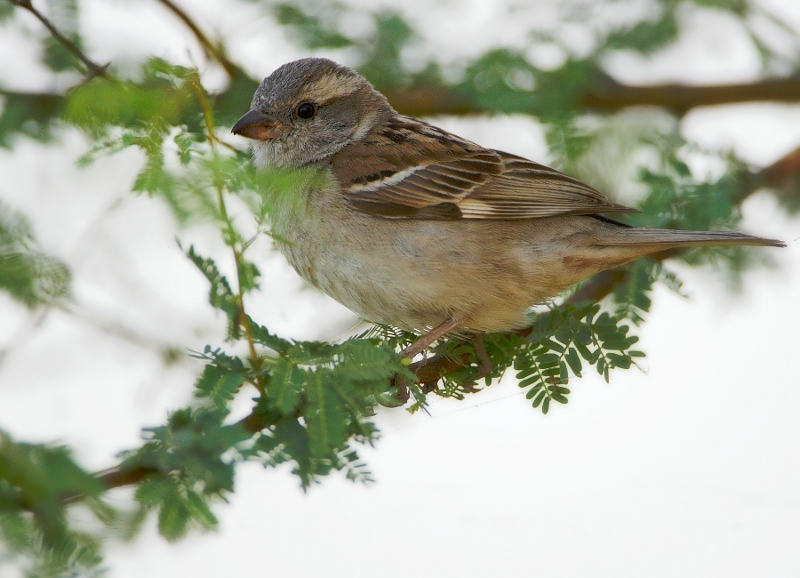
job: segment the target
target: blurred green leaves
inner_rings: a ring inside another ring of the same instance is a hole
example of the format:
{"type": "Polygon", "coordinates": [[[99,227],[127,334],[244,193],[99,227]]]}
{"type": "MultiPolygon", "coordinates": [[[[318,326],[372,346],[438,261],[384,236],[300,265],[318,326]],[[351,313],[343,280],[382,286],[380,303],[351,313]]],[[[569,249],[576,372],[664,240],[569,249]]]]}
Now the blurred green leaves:
{"type": "Polygon", "coordinates": [[[276,21],[281,25],[287,27],[297,34],[297,39],[310,49],[332,48],[336,49],[351,46],[354,42],[332,26],[332,20],[337,20],[346,10],[341,3],[334,2],[327,5],[323,14],[310,14],[294,3],[281,2],[274,5],[273,9],[276,21]]]}
{"type": "Polygon", "coordinates": [[[645,20],[638,22],[632,26],[615,30],[605,38],[605,47],[612,50],[630,50],[645,55],[650,55],[668,46],[677,40],[680,32],[680,28],[676,12],[678,3],[663,3],[658,18],[651,20],[645,20]]]}
{"type": "Polygon", "coordinates": [[[73,91],[68,98],[64,113],[65,120],[87,131],[98,139],[112,126],[135,128],[143,125],[156,124],[163,126],[175,126],[193,120],[192,124],[197,127],[199,109],[193,93],[192,82],[196,74],[193,70],[170,64],[163,60],[155,58],[147,61],[142,67],[143,78],[139,81],[126,81],[113,78],[96,78],[73,91]]]}
{"type": "Polygon", "coordinates": [[[0,431],[0,540],[6,544],[3,557],[19,563],[31,576],[64,576],[71,572],[92,575],[96,572],[101,561],[99,540],[90,534],[73,528],[66,509],[66,500],[80,498],[101,524],[111,528],[117,521],[117,513],[99,499],[104,489],[101,483],[92,475],[82,469],[73,461],[70,451],[64,447],[15,442],[8,434],[0,431]]]}
{"type": "Polygon", "coordinates": [[[69,269],[62,261],[39,250],[36,243],[30,223],[26,217],[0,201],[0,289],[6,292],[14,299],[31,309],[51,303],[66,296],[69,291],[71,276],[69,269]]]}

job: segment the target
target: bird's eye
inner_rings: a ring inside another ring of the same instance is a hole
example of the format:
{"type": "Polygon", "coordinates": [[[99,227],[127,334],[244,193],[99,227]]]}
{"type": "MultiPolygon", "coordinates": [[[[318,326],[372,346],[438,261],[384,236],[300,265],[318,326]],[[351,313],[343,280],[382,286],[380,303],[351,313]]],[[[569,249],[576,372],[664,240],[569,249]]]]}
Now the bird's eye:
{"type": "Polygon", "coordinates": [[[297,109],[297,115],[302,119],[309,119],[313,117],[316,113],[316,108],[313,104],[309,103],[304,103],[299,105],[297,109]]]}

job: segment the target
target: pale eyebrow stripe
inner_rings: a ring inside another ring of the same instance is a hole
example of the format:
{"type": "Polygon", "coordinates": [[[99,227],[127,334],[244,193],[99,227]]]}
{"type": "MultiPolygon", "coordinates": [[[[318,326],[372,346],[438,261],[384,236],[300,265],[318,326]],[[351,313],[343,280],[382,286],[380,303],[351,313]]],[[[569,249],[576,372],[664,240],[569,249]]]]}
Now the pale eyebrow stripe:
{"type": "Polygon", "coordinates": [[[327,101],[343,97],[353,93],[363,85],[359,78],[348,76],[326,75],[312,83],[313,84],[304,91],[304,96],[309,99],[316,102],[327,101]]]}

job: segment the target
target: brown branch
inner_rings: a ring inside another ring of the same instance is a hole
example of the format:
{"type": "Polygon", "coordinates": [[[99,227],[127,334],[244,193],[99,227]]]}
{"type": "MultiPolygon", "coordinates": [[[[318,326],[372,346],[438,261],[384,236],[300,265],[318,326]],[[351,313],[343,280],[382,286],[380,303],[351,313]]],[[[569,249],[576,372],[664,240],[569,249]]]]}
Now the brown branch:
{"type": "Polygon", "coordinates": [[[181,20],[191,31],[208,56],[217,61],[226,71],[231,77],[240,75],[243,71],[229,59],[220,45],[212,42],[189,16],[186,12],[172,2],[172,0],[157,0],[181,20]]]}
{"type": "MultiPolygon", "coordinates": [[[[152,476],[163,473],[156,468],[140,466],[125,469],[119,465],[96,473],[95,477],[103,486],[106,491],[117,488],[137,484],[152,476]]],[[[235,423],[254,435],[272,424],[267,422],[263,415],[254,412],[235,423]]],[[[81,494],[70,494],[63,497],[62,501],[65,505],[81,501],[85,496],[81,494]]]]}
{"type": "Polygon", "coordinates": [[[77,46],[60,32],[53,23],[33,6],[30,0],[8,0],[13,4],[28,11],[36,17],[49,31],[54,38],[60,43],[74,56],[79,60],[87,67],[89,79],[98,76],[106,77],[108,64],[104,65],[99,65],[86,56],[77,46]]]}
{"type": "Polygon", "coordinates": [[[762,188],[768,188],[776,192],[779,196],[786,197],[800,194],[800,146],[772,164],[748,176],[743,187],[742,192],[738,199],[739,204],[752,194],[762,188]]]}
{"type": "MultiPolygon", "coordinates": [[[[676,84],[642,86],[626,85],[604,75],[595,82],[587,86],[585,92],[577,96],[575,103],[576,108],[609,112],[633,106],[657,106],[673,110],[679,114],[683,114],[695,107],[750,102],[800,102],[800,75],[783,78],[766,79],[750,83],[699,86],[676,84]]],[[[391,104],[399,111],[410,116],[457,115],[480,114],[485,113],[485,108],[477,104],[469,95],[454,88],[442,85],[436,86],[429,85],[410,89],[385,92],[391,104]]]]}
{"type": "Polygon", "coordinates": [[[450,87],[439,85],[426,85],[409,89],[395,90],[383,90],[384,94],[395,109],[402,114],[414,117],[421,117],[441,115],[450,115],[459,116],[479,114],[485,114],[485,108],[478,105],[471,99],[450,87]]]}
{"type": "Polygon", "coordinates": [[[750,83],[699,86],[676,84],[670,84],[646,86],[634,86],[621,84],[606,76],[580,99],[580,105],[591,109],[614,110],[632,106],[654,106],[668,108],[682,114],[695,107],[737,103],[766,101],[779,102],[800,102],[800,74],[784,78],[765,79],[750,83]]]}
{"type": "MultiPolygon", "coordinates": [[[[604,80],[588,90],[575,104],[580,109],[612,111],[632,106],[650,105],[663,107],[683,113],[695,107],[750,102],[800,102],[800,75],[781,79],[767,79],[748,84],[709,86],[664,85],[642,86],[632,86],[620,84],[611,79],[604,80]]],[[[485,114],[487,110],[453,87],[429,85],[400,91],[385,91],[386,95],[392,105],[403,114],[419,117],[441,115],[458,115],[485,114]]],[[[238,75],[247,78],[246,73],[230,61],[221,50],[213,45],[189,19],[186,25],[199,34],[198,40],[232,77],[238,75]]],[[[31,98],[43,97],[58,99],[60,95],[51,93],[24,93],[31,98]]],[[[217,100],[228,96],[231,92],[225,91],[216,95],[217,100]]],[[[172,5],[169,0],[158,0],[168,6],[172,5]]],[[[259,84],[253,79],[253,86],[259,84]]]]}

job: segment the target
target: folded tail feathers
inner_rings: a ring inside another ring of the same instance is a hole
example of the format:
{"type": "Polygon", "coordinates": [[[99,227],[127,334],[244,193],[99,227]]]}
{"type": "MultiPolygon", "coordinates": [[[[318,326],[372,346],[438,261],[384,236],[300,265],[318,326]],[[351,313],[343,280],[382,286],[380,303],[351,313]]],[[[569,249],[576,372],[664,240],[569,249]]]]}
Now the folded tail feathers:
{"type": "Polygon", "coordinates": [[[676,247],[741,245],[785,247],[786,243],[779,240],[757,237],[734,231],[693,231],[662,229],[630,228],[618,229],[614,235],[614,245],[660,245],[665,248],[676,247]]]}

